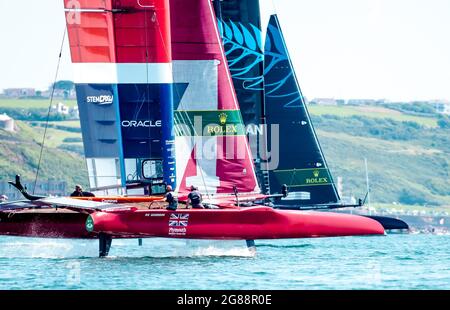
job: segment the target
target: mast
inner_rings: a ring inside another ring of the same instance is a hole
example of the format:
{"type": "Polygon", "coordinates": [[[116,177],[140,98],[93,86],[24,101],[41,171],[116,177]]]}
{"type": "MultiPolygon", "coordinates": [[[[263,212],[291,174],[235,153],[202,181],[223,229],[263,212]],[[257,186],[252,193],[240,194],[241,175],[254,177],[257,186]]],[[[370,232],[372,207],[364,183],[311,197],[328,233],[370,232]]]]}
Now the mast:
{"type": "MultiPolygon", "coordinates": [[[[369,210],[370,210],[370,194],[369,177],[368,170],[367,159],[368,158],[364,157],[365,168],[366,180],[367,197],[368,204],[369,210]]],[[[370,212],[372,211],[368,211],[370,212]]]]}
{"type": "MultiPolygon", "coordinates": [[[[162,137],[161,142],[163,161],[163,179],[165,184],[170,185],[174,188],[176,188],[176,173],[175,146],[174,121],[173,84],[172,83],[161,86],[161,101],[160,99],[161,109],[162,137]]],[[[169,63],[170,65],[163,74],[173,76],[172,67],[172,55],[169,0],[154,0],[157,26],[156,27],[159,32],[154,32],[154,41],[160,44],[159,48],[156,49],[157,53],[162,53],[161,58],[163,63],[169,63]]]]}

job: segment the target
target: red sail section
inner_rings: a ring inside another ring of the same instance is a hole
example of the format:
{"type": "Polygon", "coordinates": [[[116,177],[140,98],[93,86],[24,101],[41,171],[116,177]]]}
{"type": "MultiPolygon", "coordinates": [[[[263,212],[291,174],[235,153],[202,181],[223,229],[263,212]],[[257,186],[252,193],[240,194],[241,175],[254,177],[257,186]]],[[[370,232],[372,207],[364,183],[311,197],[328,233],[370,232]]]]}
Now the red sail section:
{"type": "Polygon", "coordinates": [[[168,44],[166,34],[170,33],[170,22],[168,18],[160,18],[166,14],[166,0],[87,0],[81,1],[65,0],[65,8],[74,10],[66,13],[67,22],[73,63],[83,62],[87,63],[96,62],[121,63],[165,63],[170,62],[170,44],[168,44]]]}
{"type": "Polygon", "coordinates": [[[170,21],[166,18],[156,18],[156,15],[163,16],[167,13],[160,12],[159,9],[165,7],[159,3],[167,2],[164,0],[138,0],[116,0],[114,3],[115,8],[132,11],[133,9],[133,14],[117,14],[114,21],[115,25],[115,33],[117,56],[117,63],[137,63],[141,62],[158,63],[170,62],[170,44],[164,36],[166,34],[170,34],[170,21]],[[157,8],[153,12],[143,10],[143,8],[153,7],[157,8]]]}
{"type": "Polygon", "coordinates": [[[177,163],[177,179],[181,181],[178,190],[185,193],[192,184],[207,194],[231,194],[235,185],[239,192],[259,192],[259,190],[239,108],[217,26],[216,17],[210,0],[171,0],[170,5],[171,13],[172,53],[174,69],[174,83],[186,84],[186,88],[176,94],[182,98],[176,111],[176,124],[196,129],[188,134],[178,134],[176,141],[177,163]]]}
{"type": "Polygon", "coordinates": [[[115,61],[115,48],[113,26],[113,18],[112,13],[104,12],[75,12],[66,12],[68,34],[72,59],[72,63],[91,62],[103,62],[110,63],[115,61]]]}
{"type": "Polygon", "coordinates": [[[234,89],[231,83],[230,75],[221,40],[219,36],[215,14],[209,0],[174,0],[170,2],[171,11],[172,33],[172,42],[173,60],[217,60],[221,63],[218,66],[218,93],[219,109],[239,109],[234,89]]]}

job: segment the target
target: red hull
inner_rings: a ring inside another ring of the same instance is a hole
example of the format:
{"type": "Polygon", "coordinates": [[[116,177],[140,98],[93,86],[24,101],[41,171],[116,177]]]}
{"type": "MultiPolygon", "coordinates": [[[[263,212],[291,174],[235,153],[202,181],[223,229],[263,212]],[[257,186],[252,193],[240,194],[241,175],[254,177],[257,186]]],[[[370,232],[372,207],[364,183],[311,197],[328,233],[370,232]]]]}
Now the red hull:
{"type": "Polygon", "coordinates": [[[180,210],[175,212],[164,210],[146,210],[111,212],[97,212],[90,215],[93,222],[93,232],[86,231],[86,214],[66,212],[40,213],[34,212],[16,213],[12,216],[5,213],[0,213],[0,235],[6,235],[38,237],[75,238],[97,238],[97,232],[106,232],[117,238],[155,237],[206,239],[267,239],[325,237],[361,235],[377,235],[384,234],[384,229],[377,221],[360,216],[327,212],[289,211],[276,210],[265,207],[254,207],[242,209],[203,210],[197,209],[180,210]]]}
{"type": "Polygon", "coordinates": [[[377,235],[384,234],[384,229],[377,221],[364,217],[354,215],[320,212],[275,210],[267,207],[252,207],[243,209],[232,209],[210,210],[196,209],[180,210],[176,212],[163,210],[139,210],[132,212],[98,212],[91,215],[89,220],[94,227],[90,227],[93,231],[124,235],[139,235],[147,237],[160,237],[206,239],[266,239],[325,237],[361,235],[377,235]]]}
{"type": "Polygon", "coordinates": [[[62,238],[96,238],[97,234],[88,232],[85,228],[85,223],[88,215],[86,214],[71,212],[54,212],[48,213],[34,212],[12,213],[0,213],[0,235],[22,236],[31,237],[62,238]]]}

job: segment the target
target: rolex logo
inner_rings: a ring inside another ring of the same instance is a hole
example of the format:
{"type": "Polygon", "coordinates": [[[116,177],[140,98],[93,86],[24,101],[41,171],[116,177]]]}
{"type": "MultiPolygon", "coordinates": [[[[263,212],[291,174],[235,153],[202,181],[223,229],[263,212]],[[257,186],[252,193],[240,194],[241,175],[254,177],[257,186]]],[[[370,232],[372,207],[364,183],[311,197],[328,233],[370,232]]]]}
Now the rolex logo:
{"type": "Polygon", "coordinates": [[[219,114],[219,121],[221,125],[225,125],[227,120],[228,115],[226,113],[223,113],[219,114]]]}
{"type": "Polygon", "coordinates": [[[315,169],[312,171],[313,177],[311,178],[305,178],[305,184],[316,185],[322,185],[329,184],[328,177],[326,172],[322,174],[322,177],[319,177],[320,173],[320,171],[319,169],[315,169]]]}

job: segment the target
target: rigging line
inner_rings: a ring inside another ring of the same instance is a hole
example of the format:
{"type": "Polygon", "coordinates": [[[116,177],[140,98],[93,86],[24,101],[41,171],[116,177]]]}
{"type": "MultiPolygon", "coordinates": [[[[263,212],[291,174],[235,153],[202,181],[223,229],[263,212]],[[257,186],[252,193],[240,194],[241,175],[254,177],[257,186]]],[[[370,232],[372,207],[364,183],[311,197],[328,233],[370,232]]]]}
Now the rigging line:
{"type": "MultiPolygon", "coordinates": [[[[164,47],[164,51],[166,55],[167,59],[169,55],[167,47],[163,36],[159,26],[160,26],[157,16],[156,12],[155,11],[155,22],[157,23],[157,27],[160,37],[161,37],[161,41],[164,47]]],[[[194,132],[194,142],[197,135],[197,133],[194,125],[189,117],[188,111],[181,106],[182,108],[182,113],[184,113],[189,124],[193,130],[194,132]]],[[[206,183],[205,177],[202,169],[198,169],[199,172],[203,182],[208,199],[211,199],[211,194],[209,194],[208,187],[206,183]]],[[[181,96],[179,92],[178,88],[173,85],[172,89],[175,89],[176,94],[180,101],[180,105],[182,104],[181,101],[181,96]]],[[[172,74],[172,79],[174,83],[173,65],[173,61],[171,58],[171,63],[170,63],[172,74]]]]}
{"type": "Polygon", "coordinates": [[[35,178],[33,190],[33,195],[35,194],[40,168],[43,152],[49,121],[50,114],[53,101],[57,78],[58,76],[62,54],[63,49],[67,30],[66,25],[64,28],[64,32],[59,53],[56,71],[52,88],[48,110],[47,112],[46,123],[43,136],[40,152],[38,164],[36,173],[35,178]]]}

